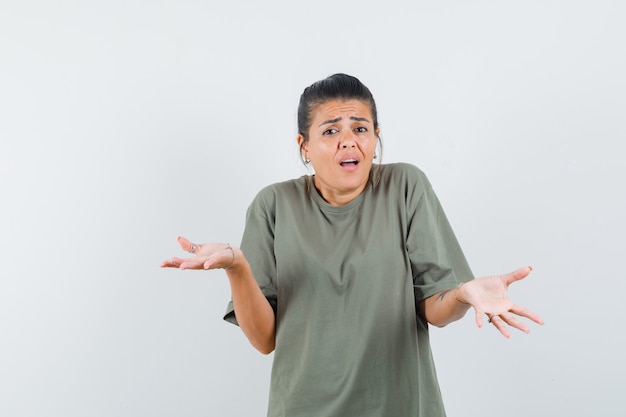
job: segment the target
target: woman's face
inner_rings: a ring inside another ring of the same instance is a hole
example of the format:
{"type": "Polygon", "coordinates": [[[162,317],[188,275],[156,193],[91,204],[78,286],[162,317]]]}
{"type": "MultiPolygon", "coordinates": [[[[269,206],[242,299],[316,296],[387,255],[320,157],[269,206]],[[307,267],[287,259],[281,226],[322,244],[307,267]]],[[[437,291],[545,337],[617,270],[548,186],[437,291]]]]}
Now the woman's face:
{"type": "Polygon", "coordinates": [[[343,205],[349,203],[362,192],[368,181],[378,140],[379,131],[375,130],[369,104],[358,100],[332,100],[317,106],[313,111],[309,133],[309,140],[305,142],[301,134],[297,138],[305,158],[310,160],[315,171],[314,182],[316,187],[327,202],[332,205],[343,205]]]}

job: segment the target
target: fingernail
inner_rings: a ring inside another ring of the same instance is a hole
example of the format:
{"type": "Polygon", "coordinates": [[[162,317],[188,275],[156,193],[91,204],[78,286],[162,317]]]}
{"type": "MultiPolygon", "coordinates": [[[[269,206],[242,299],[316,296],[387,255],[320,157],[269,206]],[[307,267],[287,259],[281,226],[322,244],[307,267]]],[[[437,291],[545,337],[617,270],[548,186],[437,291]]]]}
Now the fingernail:
{"type": "Polygon", "coordinates": [[[531,272],[533,270],[532,266],[528,266],[528,267],[530,270],[531,272]]]}

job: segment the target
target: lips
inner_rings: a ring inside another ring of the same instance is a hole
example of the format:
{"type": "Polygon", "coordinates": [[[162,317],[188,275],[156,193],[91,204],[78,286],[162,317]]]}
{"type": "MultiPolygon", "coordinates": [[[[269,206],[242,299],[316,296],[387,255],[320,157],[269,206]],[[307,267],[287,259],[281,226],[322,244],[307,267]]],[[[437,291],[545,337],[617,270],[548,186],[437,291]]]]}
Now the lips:
{"type": "Polygon", "coordinates": [[[354,165],[354,166],[358,165],[359,161],[357,159],[353,158],[348,158],[341,161],[340,160],[340,165],[343,166],[347,166],[354,165]]]}
{"type": "Polygon", "coordinates": [[[339,160],[339,164],[342,169],[348,172],[352,172],[356,170],[360,162],[360,160],[357,156],[353,155],[345,155],[339,160]]]}

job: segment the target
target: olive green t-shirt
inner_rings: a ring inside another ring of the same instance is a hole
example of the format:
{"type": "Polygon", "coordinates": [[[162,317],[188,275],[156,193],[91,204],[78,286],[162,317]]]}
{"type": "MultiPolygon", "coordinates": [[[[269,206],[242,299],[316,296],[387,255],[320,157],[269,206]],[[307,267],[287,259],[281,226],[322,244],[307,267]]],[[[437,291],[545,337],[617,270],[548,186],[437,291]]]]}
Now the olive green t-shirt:
{"type": "MultiPolygon", "coordinates": [[[[416,309],[417,301],[474,278],[438,200],[423,172],[408,163],[373,166],[368,187],[356,198],[345,206],[329,206],[316,190],[310,176],[272,185],[262,190],[249,207],[241,248],[249,262],[260,287],[276,311],[276,341],[270,388],[268,417],[439,417],[445,414],[430,348],[428,326],[416,309]]],[[[225,319],[236,324],[231,301],[225,319]]]]}

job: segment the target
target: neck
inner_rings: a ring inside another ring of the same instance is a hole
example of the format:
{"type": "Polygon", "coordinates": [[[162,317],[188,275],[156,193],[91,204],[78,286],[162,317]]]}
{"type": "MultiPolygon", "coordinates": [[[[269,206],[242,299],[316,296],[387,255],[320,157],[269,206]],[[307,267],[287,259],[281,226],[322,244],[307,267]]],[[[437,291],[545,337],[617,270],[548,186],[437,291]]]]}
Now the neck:
{"type": "Polygon", "coordinates": [[[334,189],[327,187],[319,181],[318,177],[314,175],[313,180],[315,188],[322,198],[331,206],[342,206],[348,204],[361,194],[367,185],[367,182],[355,189],[343,191],[334,189]]]}

